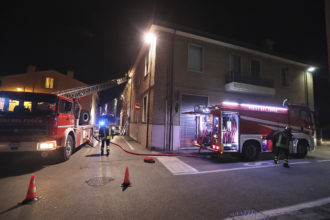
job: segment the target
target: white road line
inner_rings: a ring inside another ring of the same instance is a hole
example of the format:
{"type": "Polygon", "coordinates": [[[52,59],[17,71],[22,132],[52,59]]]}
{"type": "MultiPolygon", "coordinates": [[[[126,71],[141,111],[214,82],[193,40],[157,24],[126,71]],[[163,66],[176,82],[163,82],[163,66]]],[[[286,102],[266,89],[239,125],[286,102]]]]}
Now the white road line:
{"type": "Polygon", "coordinates": [[[125,141],[125,143],[131,148],[129,149],[134,150],[134,147],[130,144],[128,143],[124,137],[121,138],[125,141]]]}
{"type": "MultiPolygon", "coordinates": [[[[272,165],[255,166],[243,167],[233,168],[223,169],[213,170],[203,171],[199,171],[189,172],[189,171],[177,173],[173,173],[173,175],[188,175],[203,174],[212,173],[223,172],[234,171],[241,170],[254,169],[263,168],[279,166],[279,165],[272,164],[272,165]]],[[[293,162],[289,164],[307,164],[312,162],[304,161],[306,162],[293,162]]]]}
{"type": "Polygon", "coordinates": [[[330,160],[320,160],[316,161],[321,163],[322,162],[330,162],[330,160]]]}
{"type": "Polygon", "coordinates": [[[198,172],[199,171],[185,163],[179,159],[175,157],[156,157],[158,161],[159,161],[174,175],[181,175],[186,173],[193,174],[198,172]]]}
{"type": "Polygon", "coordinates": [[[330,203],[330,197],[325,198],[321,199],[315,201],[304,203],[299,204],[270,210],[262,211],[258,213],[253,213],[248,215],[231,217],[232,218],[227,218],[224,220],[248,220],[252,218],[255,219],[265,219],[265,217],[268,217],[277,216],[289,213],[303,209],[307,208],[311,208],[321,206],[330,203]]]}

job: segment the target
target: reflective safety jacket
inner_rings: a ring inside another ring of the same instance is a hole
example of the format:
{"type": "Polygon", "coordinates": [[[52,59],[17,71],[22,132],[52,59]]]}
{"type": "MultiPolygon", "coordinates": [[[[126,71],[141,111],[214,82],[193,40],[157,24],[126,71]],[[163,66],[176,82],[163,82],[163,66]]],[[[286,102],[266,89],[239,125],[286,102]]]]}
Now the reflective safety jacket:
{"type": "Polygon", "coordinates": [[[99,132],[99,136],[101,139],[102,140],[110,140],[111,138],[111,130],[110,126],[104,126],[100,128],[99,132]]]}
{"type": "Polygon", "coordinates": [[[290,132],[282,131],[283,132],[279,132],[276,138],[276,145],[274,146],[282,148],[286,148],[288,149],[290,145],[290,141],[292,141],[292,134],[290,132]]]}

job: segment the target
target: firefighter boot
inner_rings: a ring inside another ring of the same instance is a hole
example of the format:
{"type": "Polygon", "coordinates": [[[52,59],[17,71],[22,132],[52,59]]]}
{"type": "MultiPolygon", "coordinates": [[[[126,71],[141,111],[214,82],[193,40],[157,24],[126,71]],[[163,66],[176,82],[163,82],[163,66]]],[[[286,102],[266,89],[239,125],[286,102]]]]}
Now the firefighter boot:
{"type": "Polygon", "coordinates": [[[108,157],[110,153],[110,146],[107,146],[106,150],[107,154],[108,157]]]}
{"type": "Polygon", "coordinates": [[[288,163],[288,159],[284,159],[283,167],[288,168],[290,167],[288,163]]]}
{"type": "Polygon", "coordinates": [[[105,155],[104,154],[103,149],[101,152],[101,156],[105,155]]]}
{"type": "Polygon", "coordinates": [[[278,157],[276,155],[274,158],[274,164],[278,164],[278,157]]]}

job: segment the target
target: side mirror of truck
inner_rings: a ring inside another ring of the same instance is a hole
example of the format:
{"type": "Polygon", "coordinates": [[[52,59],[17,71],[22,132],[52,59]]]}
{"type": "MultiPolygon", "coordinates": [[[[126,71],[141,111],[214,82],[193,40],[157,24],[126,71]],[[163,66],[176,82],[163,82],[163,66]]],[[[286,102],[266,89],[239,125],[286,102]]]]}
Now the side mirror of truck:
{"type": "Polygon", "coordinates": [[[71,102],[67,102],[65,106],[65,112],[70,112],[72,108],[72,103],[71,102]]]}

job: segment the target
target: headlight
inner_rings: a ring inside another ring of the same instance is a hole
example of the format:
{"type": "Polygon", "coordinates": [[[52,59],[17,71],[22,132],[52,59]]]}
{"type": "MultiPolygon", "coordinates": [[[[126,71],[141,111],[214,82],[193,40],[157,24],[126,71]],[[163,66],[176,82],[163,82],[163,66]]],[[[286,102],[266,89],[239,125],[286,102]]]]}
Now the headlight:
{"type": "Polygon", "coordinates": [[[115,126],[112,126],[112,130],[115,130],[115,126]]]}
{"type": "Polygon", "coordinates": [[[55,150],[56,148],[56,141],[49,141],[47,142],[42,142],[38,143],[38,148],[36,149],[41,150],[55,150]]]}

